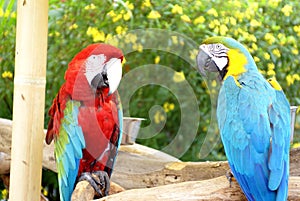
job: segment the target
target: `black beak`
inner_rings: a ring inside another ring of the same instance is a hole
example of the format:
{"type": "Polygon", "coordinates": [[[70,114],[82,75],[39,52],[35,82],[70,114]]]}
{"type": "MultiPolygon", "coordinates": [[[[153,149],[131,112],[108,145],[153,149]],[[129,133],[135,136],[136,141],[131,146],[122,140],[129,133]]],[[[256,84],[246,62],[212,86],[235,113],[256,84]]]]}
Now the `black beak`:
{"type": "Polygon", "coordinates": [[[200,71],[201,75],[205,76],[205,77],[207,76],[206,71],[213,72],[218,72],[219,70],[215,63],[212,59],[207,53],[200,49],[196,59],[197,61],[198,70],[200,71]]]}
{"type": "Polygon", "coordinates": [[[95,89],[98,89],[105,88],[109,87],[107,75],[106,71],[103,72],[98,74],[92,79],[91,84],[95,89]]]}

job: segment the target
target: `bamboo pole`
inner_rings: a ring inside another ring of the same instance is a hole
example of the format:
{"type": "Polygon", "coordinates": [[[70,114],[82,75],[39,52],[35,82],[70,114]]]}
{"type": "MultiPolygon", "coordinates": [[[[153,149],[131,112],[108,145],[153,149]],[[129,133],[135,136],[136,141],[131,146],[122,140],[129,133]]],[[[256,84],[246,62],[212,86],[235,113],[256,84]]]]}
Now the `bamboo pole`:
{"type": "Polygon", "coordinates": [[[42,164],[43,132],[45,96],[45,84],[47,49],[48,15],[48,0],[19,0],[17,8],[17,28],[16,41],[15,64],[13,121],[12,138],[11,172],[9,198],[10,201],[32,201],[40,199],[42,164]]]}

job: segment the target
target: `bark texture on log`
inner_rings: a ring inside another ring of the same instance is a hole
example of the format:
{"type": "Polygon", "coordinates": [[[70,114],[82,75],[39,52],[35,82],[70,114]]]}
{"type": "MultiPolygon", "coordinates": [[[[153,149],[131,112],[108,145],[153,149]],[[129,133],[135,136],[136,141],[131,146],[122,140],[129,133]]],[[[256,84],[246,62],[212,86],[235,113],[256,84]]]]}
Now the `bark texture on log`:
{"type": "MultiPolygon", "coordinates": [[[[146,201],[150,200],[161,201],[186,201],[184,200],[193,201],[247,201],[238,184],[234,180],[231,187],[229,187],[229,182],[225,176],[215,178],[201,181],[192,181],[179,183],[150,188],[128,190],[123,192],[99,199],[98,201],[146,201]]],[[[292,201],[300,200],[300,177],[291,177],[290,180],[289,192],[289,196],[288,200],[292,201]]]]}
{"type": "MultiPolygon", "coordinates": [[[[176,158],[153,149],[137,144],[131,145],[122,145],[119,152],[113,174],[112,178],[110,195],[115,193],[122,192],[122,193],[103,198],[102,200],[177,200],[183,198],[190,200],[241,200],[241,193],[237,184],[232,188],[228,188],[228,182],[225,176],[226,172],[229,168],[227,161],[213,162],[182,162],[176,158]],[[126,189],[134,189],[123,192],[126,189]]],[[[0,119],[0,175],[9,173],[11,142],[11,120],[0,119]]],[[[300,200],[300,148],[290,150],[290,175],[295,177],[290,177],[289,196],[289,200],[300,200]]],[[[56,172],[56,168],[53,142],[50,146],[44,143],[43,154],[43,167],[56,172]]],[[[73,196],[80,196],[82,189],[86,189],[83,194],[89,199],[94,195],[94,189],[87,183],[79,182],[73,196]]]]}
{"type": "Polygon", "coordinates": [[[131,150],[125,149],[121,146],[120,150],[112,177],[113,181],[119,184],[126,189],[143,188],[151,187],[182,182],[187,181],[204,180],[224,175],[229,168],[228,163],[223,161],[217,162],[182,162],[177,159],[164,157],[159,157],[155,154],[147,154],[146,150],[137,152],[141,146],[136,144],[131,146],[131,150]]]}

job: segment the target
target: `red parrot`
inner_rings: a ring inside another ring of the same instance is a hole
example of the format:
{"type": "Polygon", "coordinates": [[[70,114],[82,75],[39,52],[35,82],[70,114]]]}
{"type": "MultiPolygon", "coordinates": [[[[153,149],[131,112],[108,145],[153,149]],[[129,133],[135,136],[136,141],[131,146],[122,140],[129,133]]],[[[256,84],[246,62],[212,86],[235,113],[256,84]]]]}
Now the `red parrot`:
{"type": "Polygon", "coordinates": [[[102,197],[108,195],[109,185],[109,181],[120,143],[122,134],[122,110],[117,88],[120,82],[122,74],[122,68],[123,54],[121,50],[113,46],[105,44],[92,44],[87,47],[77,54],[69,64],[65,74],[65,82],[61,87],[49,111],[50,119],[46,136],[46,141],[49,145],[54,138],[55,156],[57,165],[60,196],[61,201],[70,201],[76,181],[87,180],[94,188],[97,193],[102,197]],[[95,175],[100,178],[94,178],[95,175]]]}

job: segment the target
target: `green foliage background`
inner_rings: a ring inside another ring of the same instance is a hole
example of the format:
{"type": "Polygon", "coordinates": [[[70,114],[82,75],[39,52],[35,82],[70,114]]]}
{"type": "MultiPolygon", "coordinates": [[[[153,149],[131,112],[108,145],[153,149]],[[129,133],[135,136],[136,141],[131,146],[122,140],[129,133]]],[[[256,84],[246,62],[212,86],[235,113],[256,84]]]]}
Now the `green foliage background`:
{"type": "MultiPolygon", "coordinates": [[[[254,57],[261,72],[267,77],[276,76],[292,105],[300,105],[299,51],[300,19],[298,12],[300,8],[300,2],[296,0],[292,1],[273,0],[256,2],[252,1],[222,1],[168,0],[164,1],[152,0],[124,1],[120,0],[110,1],[49,0],[49,24],[46,96],[45,117],[45,127],[48,120],[47,112],[59,88],[64,81],[63,77],[68,63],[76,53],[89,44],[96,42],[106,42],[116,35],[123,34],[135,29],[158,28],[178,32],[192,39],[198,44],[204,39],[210,36],[221,35],[232,37],[238,40],[247,46],[254,57]]],[[[190,65],[178,57],[166,52],[143,49],[142,44],[136,43],[133,36],[128,41],[136,51],[126,55],[126,61],[124,68],[124,74],[141,65],[156,63],[170,67],[179,72],[179,77],[186,79],[193,88],[198,100],[200,115],[198,134],[189,150],[183,155],[182,160],[199,161],[199,152],[209,126],[211,115],[211,106],[209,92],[203,79],[190,65]]],[[[160,105],[165,109],[167,121],[163,130],[157,135],[150,139],[143,140],[139,138],[139,143],[158,149],[168,144],[176,134],[180,123],[180,107],[174,95],[166,89],[158,86],[150,85],[138,90],[132,97],[130,105],[130,115],[137,117],[148,118],[148,112],[153,105],[160,105]]],[[[0,46],[0,71],[1,75],[0,84],[0,118],[12,119],[13,82],[16,23],[16,1],[0,0],[0,33],[1,37],[0,46]]],[[[207,158],[200,160],[225,160],[222,145],[218,144],[207,158]]],[[[299,114],[296,125],[294,146],[299,146],[300,126],[299,114]]],[[[191,50],[191,57],[195,57],[197,50],[191,50]]],[[[160,114],[156,114],[158,121],[163,118],[160,114]]],[[[172,37],[171,42],[175,43],[176,39],[172,37]]],[[[150,121],[146,121],[142,124],[147,125],[150,121]]]]}

